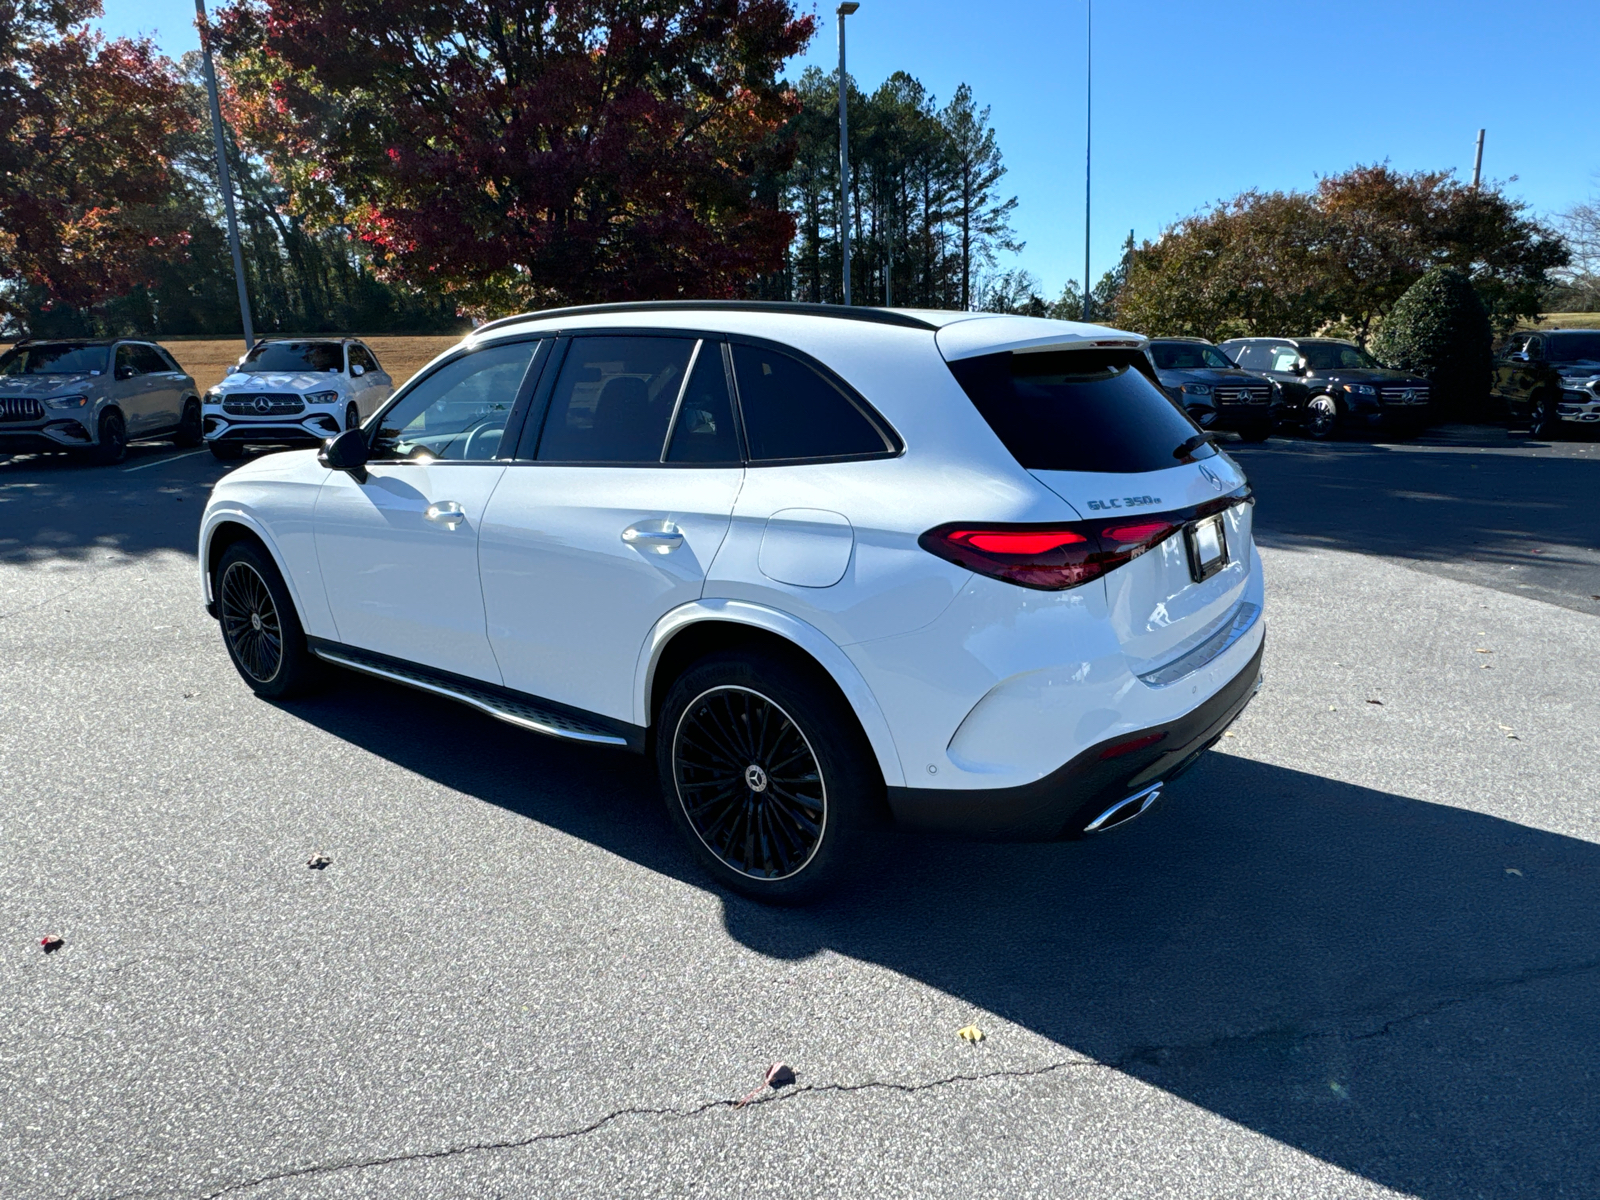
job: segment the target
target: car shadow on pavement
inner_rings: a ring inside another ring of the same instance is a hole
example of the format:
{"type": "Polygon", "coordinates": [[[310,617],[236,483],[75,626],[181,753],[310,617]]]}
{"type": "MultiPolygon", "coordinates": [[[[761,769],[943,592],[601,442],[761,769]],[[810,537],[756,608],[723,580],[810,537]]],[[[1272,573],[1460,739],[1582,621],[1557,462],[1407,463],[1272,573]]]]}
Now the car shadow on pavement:
{"type": "MultiPolygon", "coordinates": [[[[852,891],[811,909],[774,910],[722,893],[727,932],[750,950],[788,960],[827,950],[889,968],[1233,1121],[1387,1187],[1429,1198],[1590,1195],[1600,1174],[1600,908],[1600,848],[1586,841],[1215,752],[1173,788],[1164,810],[1100,840],[1046,845],[982,845],[889,832],[875,835],[871,867],[852,891]]],[[[364,681],[337,683],[326,696],[292,705],[294,715],[409,770],[711,892],[663,814],[647,759],[542,740],[440,700],[364,681]]]]}

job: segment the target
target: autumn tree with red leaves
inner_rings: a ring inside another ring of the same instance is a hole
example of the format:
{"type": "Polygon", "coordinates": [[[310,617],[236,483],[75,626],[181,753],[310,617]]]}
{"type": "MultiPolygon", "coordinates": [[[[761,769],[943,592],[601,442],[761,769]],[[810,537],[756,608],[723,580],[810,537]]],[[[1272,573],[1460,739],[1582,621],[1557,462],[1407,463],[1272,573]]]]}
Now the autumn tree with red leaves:
{"type": "Polygon", "coordinates": [[[175,70],[146,40],[106,40],[86,25],[102,12],[98,0],[5,0],[0,5],[0,322],[26,324],[15,294],[22,286],[40,290],[53,302],[86,309],[148,280],[156,266],[185,254],[186,232],[171,206],[178,139],[193,123],[183,106],[175,70]]]}
{"type": "Polygon", "coordinates": [[[266,150],[296,209],[329,223],[345,223],[369,245],[384,277],[448,292],[469,314],[580,301],[735,295],[750,278],[780,266],[795,225],[759,185],[784,167],[782,128],[797,106],[778,70],[809,40],[815,23],[784,0],[473,0],[241,0],[219,15],[235,120],[242,135],[266,150]]]}

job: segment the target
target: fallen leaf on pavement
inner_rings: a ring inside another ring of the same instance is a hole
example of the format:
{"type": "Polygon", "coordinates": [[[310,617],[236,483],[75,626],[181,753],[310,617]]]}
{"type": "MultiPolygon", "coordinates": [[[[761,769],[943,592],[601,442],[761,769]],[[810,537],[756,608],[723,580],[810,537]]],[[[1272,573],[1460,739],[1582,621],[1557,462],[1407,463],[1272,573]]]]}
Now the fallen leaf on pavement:
{"type": "Polygon", "coordinates": [[[1368,699],[1366,702],[1369,704],[1382,706],[1385,703],[1379,699],[1368,699]]]}
{"type": "Polygon", "coordinates": [[[48,954],[60,949],[64,944],[64,939],[56,935],[46,935],[40,938],[40,944],[46,954],[48,954]]]}
{"type": "Polygon", "coordinates": [[[1490,649],[1482,648],[1477,648],[1474,652],[1481,654],[1489,654],[1494,652],[1490,649]]]}
{"type": "Polygon", "coordinates": [[[1506,874],[1515,875],[1519,877],[1523,877],[1523,872],[1516,868],[1512,867],[1508,867],[1504,869],[1506,874]]]}
{"type": "Polygon", "coordinates": [[[745,1106],[766,1088],[776,1089],[794,1084],[796,1080],[795,1072],[785,1063],[777,1062],[769,1066],[762,1083],[735,1103],[736,1108],[745,1106]]]}
{"type": "Polygon", "coordinates": [[[974,1024],[970,1024],[957,1031],[960,1038],[974,1044],[983,1040],[986,1036],[981,1029],[974,1024]]]}
{"type": "Polygon", "coordinates": [[[331,857],[323,853],[319,853],[314,855],[308,860],[307,865],[309,869],[318,870],[322,870],[329,866],[333,861],[331,857]]]}
{"type": "Polygon", "coordinates": [[[1234,737],[1237,735],[1232,731],[1225,731],[1223,736],[1228,737],[1234,737]]]}

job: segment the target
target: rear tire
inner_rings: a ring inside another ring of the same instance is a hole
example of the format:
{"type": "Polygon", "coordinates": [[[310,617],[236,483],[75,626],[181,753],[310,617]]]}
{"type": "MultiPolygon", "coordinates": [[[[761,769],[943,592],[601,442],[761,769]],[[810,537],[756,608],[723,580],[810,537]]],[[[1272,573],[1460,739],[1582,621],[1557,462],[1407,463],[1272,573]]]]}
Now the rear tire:
{"type": "Polygon", "coordinates": [[[213,441],[209,445],[210,450],[215,459],[222,461],[238,461],[244,453],[244,447],[242,443],[234,442],[213,441]]]}
{"type": "Polygon", "coordinates": [[[321,681],[320,662],[310,652],[283,578],[265,549],[249,540],[236,542],[225,551],[214,575],[213,591],[226,650],[241,676],[257,695],[279,701],[311,690],[321,681]]]}
{"type": "Polygon", "coordinates": [[[203,438],[201,405],[198,400],[192,399],[185,402],[180,423],[172,439],[177,446],[187,448],[198,446],[203,438]]]}
{"type": "Polygon", "coordinates": [[[831,890],[847,875],[860,853],[864,829],[883,784],[854,715],[817,673],[772,653],[731,651],[711,655],[689,667],[672,685],[663,703],[656,728],[656,758],[663,796],[671,820],[704,870],[720,885],[763,903],[792,904],[808,902],[831,890]]]}
{"type": "Polygon", "coordinates": [[[98,444],[89,451],[90,461],[97,465],[112,465],[122,462],[126,456],[128,441],[125,420],[119,412],[107,411],[100,416],[98,427],[98,444]]]}
{"type": "Polygon", "coordinates": [[[1306,435],[1313,440],[1332,440],[1339,433],[1342,422],[1340,411],[1336,400],[1331,395],[1321,394],[1312,397],[1307,401],[1304,422],[1306,435]]]}

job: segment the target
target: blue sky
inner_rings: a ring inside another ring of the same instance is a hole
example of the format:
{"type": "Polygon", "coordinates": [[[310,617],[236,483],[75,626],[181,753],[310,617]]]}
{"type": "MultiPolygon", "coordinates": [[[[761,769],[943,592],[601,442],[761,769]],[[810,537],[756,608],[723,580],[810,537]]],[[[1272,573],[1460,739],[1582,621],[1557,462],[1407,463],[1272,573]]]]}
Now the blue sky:
{"type": "MultiPolygon", "coordinates": [[[[1476,129],[1487,128],[1484,171],[1545,216],[1600,192],[1600,141],[1593,50],[1600,45],[1600,4],[1593,0],[1548,0],[1521,8],[1470,0],[1119,0],[1099,0],[1094,13],[1094,178],[1091,271],[1098,278],[1131,228],[1141,240],[1207,203],[1249,189],[1309,189],[1318,175],[1385,158],[1400,170],[1451,168],[1470,178],[1476,129]]],[[[871,89],[897,68],[908,70],[944,101],[962,81],[988,106],[1010,171],[1002,185],[1020,198],[1015,225],[1027,248],[1001,266],[1024,266],[1040,277],[1051,296],[1084,272],[1084,0],[865,0],[849,22],[849,67],[861,86],[871,89]]],[[[192,0],[106,0],[105,30],[112,34],[147,32],[173,56],[196,46],[192,0]]],[[[819,36],[790,74],[813,62],[830,71],[837,63],[834,3],[798,5],[819,15],[819,36]]]]}

